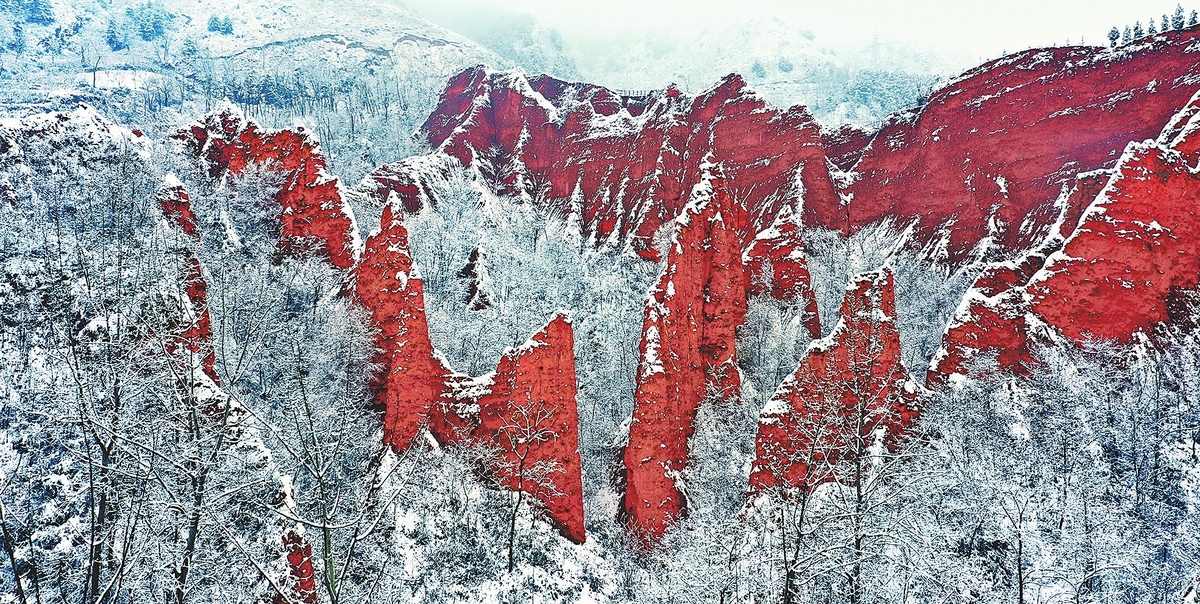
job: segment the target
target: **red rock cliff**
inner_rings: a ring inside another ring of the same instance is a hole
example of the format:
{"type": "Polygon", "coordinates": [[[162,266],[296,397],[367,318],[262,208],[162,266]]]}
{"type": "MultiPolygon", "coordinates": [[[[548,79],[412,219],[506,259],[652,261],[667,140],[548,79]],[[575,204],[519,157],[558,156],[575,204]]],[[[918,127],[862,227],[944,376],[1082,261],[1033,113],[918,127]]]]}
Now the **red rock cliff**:
{"type": "Polygon", "coordinates": [[[896,326],[893,275],[886,269],[857,276],[845,295],[839,323],[828,337],[813,343],[795,371],[782,384],[760,414],[756,446],[757,454],[750,481],[752,493],[774,488],[809,490],[827,481],[853,482],[853,468],[879,439],[890,448],[894,448],[900,436],[908,430],[917,416],[918,385],[911,381],[901,362],[900,339],[896,326]]]}
{"type": "Polygon", "coordinates": [[[1200,269],[1200,223],[1195,214],[1195,200],[1200,198],[1200,177],[1196,172],[1198,129],[1196,115],[1200,103],[1194,101],[1177,114],[1157,140],[1129,144],[1113,170],[1083,175],[1070,195],[1093,199],[1066,240],[1053,236],[1039,251],[1029,254],[1022,262],[998,264],[985,272],[963,303],[944,336],[943,349],[936,358],[928,380],[932,386],[970,372],[972,362],[982,355],[995,355],[999,369],[1022,374],[1032,362],[1031,342],[1037,339],[1052,340],[1055,333],[1079,344],[1096,338],[1126,343],[1140,333],[1151,335],[1160,324],[1194,323],[1194,304],[1188,301],[1196,288],[1200,269]]]}
{"type": "Polygon", "coordinates": [[[565,537],[577,543],[585,541],[581,468],[579,445],[573,329],[564,315],[557,315],[522,347],[511,349],[501,358],[488,390],[478,399],[479,419],[474,438],[495,448],[501,457],[491,470],[498,480],[508,488],[527,492],[544,505],[549,518],[565,537]]]}
{"type": "Polygon", "coordinates": [[[283,183],[276,199],[280,206],[279,218],[282,226],[280,246],[283,251],[307,250],[315,244],[335,266],[347,270],[355,263],[361,244],[352,211],[344,201],[339,181],[327,173],[325,160],[318,145],[302,127],[274,132],[263,131],[252,121],[245,118],[239,109],[227,104],[175,135],[193,156],[206,162],[212,177],[227,175],[241,176],[251,168],[264,168],[276,171],[283,177],[283,183]]]}
{"type": "MultiPolygon", "coordinates": [[[[804,205],[804,224],[851,231],[885,218],[917,223],[917,240],[938,250],[952,263],[964,260],[984,241],[994,256],[1007,257],[1031,248],[1045,237],[1059,212],[1053,203],[1077,173],[1114,167],[1128,141],[1155,137],[1162,126],[1200,88],[1200,65],[1192,51],[1200,27],[1160,34],[1114,50],[1097,47],[1073,47],[1028,50],[982,65],[933,94],[925,107],[891,117],[862,152],[854,151],[852,137],[836,137],[841,161],[862,153],[854,168],[854,181],[846,191],[850,204],[827,204],[815,199],[804,205]]],[[[1073,227],[1089,200],[1068,210],[1067,225],[1073,227]]]]}
{"type": "Polygon", "coordinates": [[[706,170],[683,213],[675,220],[666,266],[657,286],[652,290],[645,311],[641,356],[629,440],[624,452],[625,482],[623,512],[633,533],[647,545],[654,543],[686,510],[686,502],[677,483],[688,459],[688,445],[697,409],[710,393],[721,399],[738,397],[741,377],[736,364],[735,332],[745,319],[746,300],[738,237],[726,220],[732,203],[723,179],[706,170]]]}
{"type": "Polygon", "coordinates": [[[423,283],[412,260],[401,207],[389,204],[383,211],[383,229],[370,238],[355,272],[355,289],[360,300],[371,313],[379,332],[377,338],[383,368],[376,384],[377,401],[385,408],[384,441],[401,451],[410,447],[424,425],[441,444],[484,445],[496,451],[498,460],[487,468],[491,478],[510,489],[526,491],[543,506],[548,517],[564,536],[580,544],[585,540],[573,334],[571,325],[564,316],[556,316],[524,346],[510,350],[502,357],[496,372],[478,379],[454,373],[431,344],[425,310],[423,283]]]}
{"type": "MultiPolygon", "coordinates": [[[[435,154],[382,167],[366,178],[359,188],[383,202],[394,191],[410,212],[424,205],[432,193],[428,183],[444,177],[447,157],[478,171],[484,183],[497,194],[521,196],[555,209],[580,212],[585,234],[599,245],[609,241],[628,243],[649,259],[657,256],[651,241],[660,227],[683,211],[691,185],[700,179],[700,163],[710,153],[723,165],[729,193],[734,202],[724,218],[745,248],[787,208],[795,212],[807,203],[836,204],[838,197],[830,178],[818,126],[807,111],[800,106],[784,111],[771,107],[749,90],[739,76],[731,75],[706,92],[691,98],[672,88],[643,97],[627,97],[598,86],[565,82],[546,76],[527,78],[519,73],[490,71],[480,67],[466,71],[451,79],[439,105],[423,127],[435,154]]],[[[774,276],[790,285],[760,287],[779,296],[810,298],[808,271],[801,260],[774,266],[774,276]]],[[[800,256],[804,247],[798,238],[787,232],[788,241],[779,243],[800,256]]]]}

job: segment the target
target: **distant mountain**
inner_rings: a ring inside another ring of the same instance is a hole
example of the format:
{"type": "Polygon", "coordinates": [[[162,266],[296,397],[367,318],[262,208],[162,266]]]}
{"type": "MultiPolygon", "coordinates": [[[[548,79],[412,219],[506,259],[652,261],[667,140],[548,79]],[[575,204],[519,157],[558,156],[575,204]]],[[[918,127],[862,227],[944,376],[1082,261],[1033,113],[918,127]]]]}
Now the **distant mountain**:
{"type": "Polygon", "coordinates": [[[498,5],[464,0],[408,0],[407,4],[418,14],[432,22],[464,36],[502,57],[530,74],[543,73],[566,79],[578,79],[580,75],[576,67],[576,61],[565,47],[561,34],[555,29],[543,26],[534,15],[506,9],[498,5]]]}
{"type": "Polygon", "coordinates": [[[875,124],[889,113],[917,105],[938,80],[960,71],[955,60],[901,45],[878,43],[856,52],[837,52],[817,39],[812,32],[774,18],[734,24],[721,28],[709,28],[694,34],[677,34],[665,31],[649,31],[623,36],[569,41],[584,78],[622,89],[656,89],[672,81],[688,92],[698,92],[726,74],[737,72],[769,101],[783,108],[802,103],[825,125],[848,123],[875,124]]]}
{"type": "Polygon", "coordinates": [[[326,142],[325,149],[338,173],[351,175],[417,151],[409,135],[432,108],[448,77],[477,63],[511,68],[517,64],[464,37],[424,20],[397,1],[377,0],[349,4],[310,0],[280,3],[257,0],[215,4],[189,0],[79,0],[31,2],[0,2],[0,108],[19,113],[35,109],[67,109],[83,101],[115,120],[150,130],[165,129],[209,110],[225,98],[235,102],[266,126],[285,127],[302,120],[326,142]]]}

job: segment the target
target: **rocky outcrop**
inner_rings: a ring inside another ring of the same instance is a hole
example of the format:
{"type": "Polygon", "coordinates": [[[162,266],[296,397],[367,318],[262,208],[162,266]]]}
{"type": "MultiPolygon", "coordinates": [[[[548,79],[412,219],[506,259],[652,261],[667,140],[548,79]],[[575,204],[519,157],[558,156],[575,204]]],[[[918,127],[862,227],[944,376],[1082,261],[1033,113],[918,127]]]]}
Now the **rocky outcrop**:
{"type": "Polygon", "coordinates": [[[313,249],[324,255],[337,267],[348,270],[357,260],[361,245],[353,214],[343,197],[340,182],[327,173],[325,159],[317,142],[303,127],[273,132],[263,131],[253,121],[246,119],[237,107],[226,104],[175,135],[190,155],[203,161],[213,177],[242,176],[252,169],[268,170],[277,173],[282,180],[277,196],[281,229],[280,250],[286,253],[303,253],[313,249]]]}
{"type": "Polygon", "coordinates": [[[986,270],[966,298],[948,328],[929,377],[930,385],[940,385],[958,375],[967,375],[982,357],[995,357],[995,369],[1017,374],[1025,373],[1033,361],[1033,341],[1053,342],[1061,338],[1076,343],[1102,339],[1126,344],[1140,334],[1151,335],[1161,325],[1190,325],[1196,322],[1194,296],[1200,272],[1200,222],[1195,215],[1195,200],[1200,197],[1200,176],[1197,172],[1196,100],[1192,101],[1168,125],[1157,139],[1129,144],[1113,170],[1081,175],[1069,196],[1093,198],[1075,227],[1066,238],[1054,236],[1020,262],[1000,263],[986,270]]]}
{"type": "Polygon", "coordinates": [[[485,469],[489,478],[508,488],[528,493],[543,506],[548,517],[564,536],[578,543],[585,541],[573,333],[566,316],[556,316],[524,345],[504,353],[496,372],[477,378],[454,373],[431,343],[425,311],[423,283],[412,260],[401,207],[395,203],[384,208],[381,231],[369,238],[361,263],[355,268],[355,290],[379,329],[377,341],[382,369],[376,383],[376,399],[384,408],[384,440],[397,450],[408,450],[423,426],[442,445],[483,446],[495,453],[485,469]]]}
{"type": "MultiPolygon", "coordinates": [[[[565,82],[544,75],[530,78],[518,73],[490,71],[481,67],[466,71],[453,78],[423,130],[436,153],[382,167],[367,177],[358,189],[382,202],[393,192],[409,212],[436,200],[432,184],[445,179],[453,164],[470,167],[480,175],[480,181],[497,194],[520,197],[563,212],[578,212],[586,236],[598,245],[627,244],[647,258],[657,258],[653,236],[684,209],[692,185],[700,179],[700,164],[710,154],[722,163],[733,204],[724,218],[745,249],[786,210],[793,211],[809,203],[834,204],[839,199],[830,178],[818,126],[804,107],[776,110],[749,90],[741,78],[733,74],[697,97],[687,97],[673,87],[644,96],[624,96],[598,86],[565,82]]],[[[790,234],[778,244],[800,257],[786,277],[801,287],[765,287],[775,295],[809,296],[809,276],[802,259],[803,243],[790,234]]]]}
{"type": "MultiPolygon", "coordinates": [[[[1059,211],[1053,204],[1078,173],[1114,167],[1127,142],[1151,138],[1200,86],[1200,64],[1192,53],[1200,27],[1153,36],[1119,48],[1072,47],[1029,50],[986,63],[932,94],[925,107],[895,115],[876,133],[853,168],[852,183],[845,189],[848,205],[812,199],[804,206],[804,224],[849,232],[883,219],[916,224],[916,240],[954,264],[968,259],[976,249],[987,257],[1005,258],[1032,248],[1046,236],[1059,211]]],[[[853,136],[832,137],[839,161],[844,163],[855,154],[853,136]]],[[[1090,199],[1069,209],[1066,225],[1074,227],[1090,199]]]]}
{"type": "Polygon", "coordinates": [[[381,356],[376,360],[381,366],[374,386],[376,402],[384,408],[384,441],[399,450],[407,450],[428,416],[430,408],[442,396],[450,370],[436,353],[430,340],[425,310],[423,283],[411,257],[407,230],[403,224],[401,213],[388,205],[382,215],[382,230],[370,237],[360,263],[355,269],[355,290],[359,300],[370,313],[378,330],[376,340],[381,356]]]}
{"type": "Polygon", "coordinates": [[[756,443],[757,454],[750,480],[752,493],[774,488],[810,490],[823,482],[853,483],[856,468],[861,468],[869,449],[881,444],[893,450],[917,418],[919,389],[902,365],[899,334],[897,330],[893,278],[891,272],[885,269],[857,276],[845,295],[838,324],[829,336],[810,345],[806,356],[793,373],[784,381],[761,412],[756,443]]]}
{"type": "Polygon", "coordinates": [[[312,559],[313,554],[311,545],[303,534],[297,530],[293,529],[286,532],[282,538],[285,556],[289,574],[281,587],[286,592],[290,592],[286,598],[277,593],[273,599],[273,604],[284,604],[290,602],[297,602],[305,604],[316,604],[318,600],[316,582],[316,574],[312,559]]]}
{"type": "Polygon", "coordinates": [[[473,436],[475,442],[489,445],[499,455],[491,467],[492,475],[507,488],[528,493],[544,506],[548,517],[564,536],[579,544],[585,540],[581,462],[579,452],[578,416],[573,332],[570,322],[562,315],[557,315],[522,347],[508,350],[501,359],[489,387],[478,399],[478,424],[473,436]]]}
{"type": "Polygon", "coordinates": [[[745,319],[746,299],[738,235],[726,221],[733,203],[724,181],[710,165],[694,188],[688,205],[674,222],[665,269],[646,306],[632,422],[624,454],[625,478],[623,512],[633,533],[647,545],[655,542],[687,509],[680,481],[688,459],[688,443],[699,404],[710,397],[720,401],[739,397],[740,375],[736,362],[735,332],[745,319]]]}

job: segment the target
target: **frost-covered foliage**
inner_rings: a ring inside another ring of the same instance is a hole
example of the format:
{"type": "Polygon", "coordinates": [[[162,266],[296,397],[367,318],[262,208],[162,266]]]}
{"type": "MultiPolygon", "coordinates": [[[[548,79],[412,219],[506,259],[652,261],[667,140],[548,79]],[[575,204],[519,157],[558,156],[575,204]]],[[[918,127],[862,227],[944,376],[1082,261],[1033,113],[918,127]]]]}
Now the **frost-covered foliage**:
{"type": "Polygon", "coordinates": [[[1121,351],[1099,343],[1074,352],[1043,350],[1046,361],[1029,379],[999,381],[970,380],[931,406],[925,422],[932,438],[929,446],[930,472],[914,502],[932,514],[922,526],[930,545],[949,554],[929,570],[946,584],[982,600],[1069,601],[1151,602],[1177,599],[1199,574],[1194,487],[1190,481],[1200,463],[1194,448],[1196,424],[1200,416],[1194,336],[1187,336],[1172,346],[1121,351]]]}

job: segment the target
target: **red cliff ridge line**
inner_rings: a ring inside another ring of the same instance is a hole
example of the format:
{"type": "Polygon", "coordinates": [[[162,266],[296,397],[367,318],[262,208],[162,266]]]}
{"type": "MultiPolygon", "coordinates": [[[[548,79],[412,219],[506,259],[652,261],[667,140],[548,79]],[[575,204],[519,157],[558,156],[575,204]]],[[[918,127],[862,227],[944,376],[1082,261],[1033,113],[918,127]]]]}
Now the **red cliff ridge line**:
{"type": "Polygon", "coordinates": [[[1032,342],[1062,338],[1079,344],[1095,339],[1129,343],[1140,334],[1151,336],[1161,324],[1194,324],[1195,305],[1186,299],[1196,288],[1200,271],[1200,221],[1196,216],[1196,200],[1200,198],[1200,177],[1195,166],[1200,155],[1199,99],[1195,98],[1170,121],[1157,140],[1129,143],[1113,170],[1083,175],[1069,196],[1087,196],[1093,199],[1068,237],[1055,236],[1020,262],[997,264],[984,273],[966,297],[947,330],[929,376],[930,385],[939,385],[971,372],[972,366],[982,356],[996,356],[997,369],[1018,374],[1026,373],[1033,361],[1032,342]]]}
{"type": "Polygon", "coordinates": [[[675,221],[665,269],[657,286],[651,291],[645,312],[640,362],[629,440],[624,452],[625,488],[622,510],[630,529],[644,546],[653,545],[686,510],[686,503],[677,483],[688,459],[688,443],[698,407],[711,391],[722,399],[739,397],[740,375],[736,362],[735,331],[745,320],[746,297],[738,236],[725,221],[733,204],[722,177],[714,175],[716,168],[706,165],[687,205],[675,221]]]}
{"type": "Polygon", "coordinates": [[[877,431],[883,429],[882,444],[894,450],[900,437],[910,429],[918,414],[919,389],[901,363],[900,340],[896,322],[893,276],[887,268],[857,276],[844,296],[840,322],[830,335],[813,343],[795,371],[782,383],[760,414],[756,446],[757,455],[750,479],[751,493],[773,488],[810,490],[823,483],[832,481],[853,482],[852,464],[864,460],[854,458],[874,445],[877,431]]]}
{"type": "MultiPolygon", "coordinates": [[[[916,225],[917,240],[954,265],[967,261],[983,242],[985,258],[1005,258],[1029,249],[1044,238],[1060,212],[1053,204],[1078,173],[1113,168],[1128,141],[1151,138],[1200,86],[1200,64],[1193,51],[1199,27],[1149,37],[1113,50],[1097,47],[1036,48],[983,64],[933,93],[925,106],[893,115],[860,151],[852,147],[863,138],[850,130],[826,134],[833,158],[853,174],[845,193],[849,204],[810,201],[804,205],[803,224],[850,232],[885,218],[916,225]]],[[[1067,209],[1066,225],[1074,226],[1090,199],[1067,209]]]]}
{"type": "MultiPolygon", "coordinates": [[[[798,216],[807,204],[838,204],[838,195],[830,178],[818,125],[802,106],[783,111],[772,107],[748,89],[739,75],[729,75],[707,92],[691,98],[672,88],[645,96],[624,96],[599,86],[566,82],[546,76],[527,77],[515,72],[493,72],[477,66],[452,78],[437,108],[423,128],[435,153],[380,167],[360,183],[358,190],[383,202],[394,192],[408,212],[437,201],[431,184],[443,180],[455,164],[472,168],[494,193],[528,199],[563,212],[579,212],[585,233],[596,245],[627,244],[649,260],[658,256],[652,242],[659,229],[682,211],[691,187],[700,177],[700,164],[710,153],[721,163],[733,205],[724,217],[748,255],[747,264],[758,271],[770,259],[771,278],[747,278],[754,292],[803,301],[814,300],[798,231],[783,229],[769,245],[754,245],[756,237],[788,213],[798,216]]],[[[820,335],[815,314],[805,322],[815,337],[820,335]]]]}

